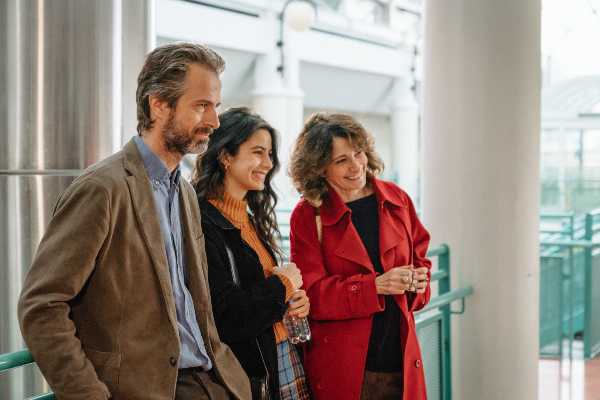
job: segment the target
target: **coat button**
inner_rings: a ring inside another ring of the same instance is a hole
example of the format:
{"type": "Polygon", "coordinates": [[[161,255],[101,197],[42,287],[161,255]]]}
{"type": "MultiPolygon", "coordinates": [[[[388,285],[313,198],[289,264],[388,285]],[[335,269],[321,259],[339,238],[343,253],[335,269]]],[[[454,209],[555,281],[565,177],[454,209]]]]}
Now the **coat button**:
{"type": "Polygon", "coordinates": [[[353,292],[358,290],[358,286],[354,284],[350,286],[350,290],[353,291],[353,292]]]}
{"type": "Polygon", "coordinates": [[[169,364],[170,362],[171,366],[176,366],[177,364],[177,359],[174,357],[170,357],[169,360],[169,364]]]}
{"type": "Polygon", "coordinates": [[[416,368],[420,368],[421,366],[421,361],[422,360],[418,359],[415,362],[415,366],[416,368]]]}
{"type": "Polygon", "coordinates": [[[324,337],[323,340],[324,343],[328,343],[328,337],[324,337]]]}

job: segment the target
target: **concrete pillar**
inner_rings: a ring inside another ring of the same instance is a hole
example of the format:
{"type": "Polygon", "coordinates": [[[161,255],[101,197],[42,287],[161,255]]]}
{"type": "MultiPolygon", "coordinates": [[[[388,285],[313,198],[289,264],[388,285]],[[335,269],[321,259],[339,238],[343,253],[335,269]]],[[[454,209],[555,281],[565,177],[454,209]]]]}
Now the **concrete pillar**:
{"type": "Polygon", "coordinates": [[[540,0],[462,0],[448,1],[426,0],[425,18],[423,176],[423,212],[425,224],[431,231],[434,243],[448,243],[451,249],[453,286],[472,284],[476,293],[467,300],[466,314],[453,319],[452,343],[454,398],[464,400],[537,399],[539,299],[539,258],[538,251],[540,96],[540,0]]]}
{"type": "Polygon", "coordinates": [[[394,92],[394,101],[391,108],[392,144],[393,148],[392,169],[394,178],[403,189],[408,192],[412,199],[416,201],[419,197],[418,177],[419,171],[419,122],[418,105],[411,90],[411,81],[405,79],[397,78],[394,83],[393,94],[394,92]]]}
{"type": "Polygon", "coordinates": [[[119,140],[114,141],[118,149],[137,133],[137,107],[136,100],[137,78],[147,54],[156,47],[155,16],[155,0],[127,0],[122,2],[122,31],[121,42],[117,44],[121,48],[122,66],[122,95],[120,99],[122,106],[122,122],[119,140]]]}

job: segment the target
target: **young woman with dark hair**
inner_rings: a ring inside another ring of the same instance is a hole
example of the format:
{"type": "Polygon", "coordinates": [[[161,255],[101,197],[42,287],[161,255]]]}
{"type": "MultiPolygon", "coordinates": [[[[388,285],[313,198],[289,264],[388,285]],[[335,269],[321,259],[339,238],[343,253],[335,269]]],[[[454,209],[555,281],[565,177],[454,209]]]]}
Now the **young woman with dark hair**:
{"type": "Polygon", "coordinates": [[[202,216],[202,223],[209,269],[209,283],[215,320],[221,339],[229,345],[255,385],[262,377],[268,376],[271,398],[285,400],[309,399],[308,388],[297,350],[289,341],[282,320],[285,313],[301,318],[309,314],[309,302],[305,292],[301,290],[302,278],[295,264],[289,263],[277,268],[277,261],[282,255],[277,242],[279,234],[275,212],[277,197],[271,184],[272,178],[279,168],[276,132],[266,121],[246,108],[231,108],[219,116],[220,126],[210,137],[207,151],[198,158],[192,181],[197,193],[202,216]]]}

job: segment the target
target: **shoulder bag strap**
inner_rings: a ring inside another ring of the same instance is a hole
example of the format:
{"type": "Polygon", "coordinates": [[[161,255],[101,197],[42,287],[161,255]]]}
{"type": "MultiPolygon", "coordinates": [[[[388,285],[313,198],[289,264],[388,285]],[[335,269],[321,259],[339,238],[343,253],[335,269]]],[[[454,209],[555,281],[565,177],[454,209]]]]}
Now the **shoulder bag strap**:
{"type": "Polygon", "coordinates": [[[322,225],[320,213],[320,209],[315,207],[315,218],[317,233],[318,240],[320,244],[322,241],[322,225]]]}
{"type": "MultiPolygon", "coordinates": [[[[227,254],[231,274],[233,282],[237,287],[241,287],[239,276],[232,251],[227,244],[223,243],[225,250],[227,254]]],[[[257,338],[255,338],[256,345],[261,358],[262,363],[265,371],[265,375],[269,380],[269,374],[263,354],[257,338]]]]}

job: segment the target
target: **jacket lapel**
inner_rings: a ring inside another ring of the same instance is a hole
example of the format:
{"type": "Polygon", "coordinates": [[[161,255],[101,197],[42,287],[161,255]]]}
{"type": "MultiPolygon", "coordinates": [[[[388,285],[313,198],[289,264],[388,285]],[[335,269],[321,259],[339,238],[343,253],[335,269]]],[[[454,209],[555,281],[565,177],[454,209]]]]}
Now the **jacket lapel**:
{"type": "Polygon", "coordinates": [[[351,221],[351,211],[342,200],[332,187],[329,187],[328,193],[324,200],[320,210],[321,218],[324,232],[323,237],[325,242],[325,232],[328,232],[327,236],[334,237],[340,237],[335,242],[334,254],[350,261],[369,271],[373,272],[374,268],[366,249],[359,235],[351,221]]]}
{"type": "Polygon", "coordinates": [[[394,266],[395,261],[394,257],[394,253],[390,251],[405,240],[409,241],[408,245],[410,249],[409,263],[412,263],[412,241],[409,227],[406,218],[407,215],[406,210],[408,206],[406,200],[397,193],[389,189],[383,182],[378,179],[372,179],[372,184],[378,200],[378,204],[380,223],[380,250],[382,266],[386,270],[394,266]]]}
{"type": "Polygon", "coordinates": [[[379,228],[380,236],[380,252],[382,265],[385,271],[394,266],[395,259],[392,250],[406,239],[408,231],[402,232],[405,228],[405,223],[397,211],[398,210],[390,209],[385,205],[380,208],[380,224],[379,228]]]}
{"type": "MultiPolygon", "coordinates": [[[[352,225],[349,220],[339,241],[339,244],[333,253],[340,257],[344,258],[360,266],[369,271],[374,272],[374,267],[369,257],[368,253],[353,224],[352,225]]],[[[344,218],[350,219],[350,215],[348,215],[344,218]]]]}
{"type": "Polygon", "coordinates": [[[143,162],[134,141],[130,140],[124,147],[124,167],[131,175],[127,177],[127,182],[131,196],[135,215],[154,268],[160,285],[168,315],[173,327],[178,335],[176,312],[168,265],[159,221],[156,215],[156,208],[150,182],[144,167],[143,162]]]}

